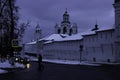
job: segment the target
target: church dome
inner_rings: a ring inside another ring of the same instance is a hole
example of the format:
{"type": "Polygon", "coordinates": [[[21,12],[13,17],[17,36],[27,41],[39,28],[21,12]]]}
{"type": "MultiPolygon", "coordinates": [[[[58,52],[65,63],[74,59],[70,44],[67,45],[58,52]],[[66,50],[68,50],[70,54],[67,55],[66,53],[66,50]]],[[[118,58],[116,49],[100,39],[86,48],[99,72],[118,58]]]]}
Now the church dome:
{"type": "Polygon", "coordinates": [[[63,16],[69,16],[68,12],[66,10],[65,13],[64,12],[63,16]]]}

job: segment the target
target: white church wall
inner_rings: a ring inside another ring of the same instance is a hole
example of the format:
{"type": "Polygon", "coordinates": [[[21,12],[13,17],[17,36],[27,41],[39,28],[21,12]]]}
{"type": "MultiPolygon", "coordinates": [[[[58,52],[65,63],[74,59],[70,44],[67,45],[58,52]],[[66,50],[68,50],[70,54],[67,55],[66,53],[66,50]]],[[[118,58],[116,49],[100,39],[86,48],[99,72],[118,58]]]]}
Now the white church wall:
{"type": "Polygon", "coordinates": [[[80,43],[82,41],[78,40],[79,41],[76,40],[74,41],[57,41],[49,44],[45,44],[44,47],[44,58],[56,59],[69,60],[79,60],[80,56],[77,55],[80,55],[79,49],[80,43]]]}
{"type": "Polygon", "coordinates": [[[114,28],[113,30],[103,31],[101,31],[97,33],[98,35],[98,42],[101,44],[107,44],[115,42],[114,41],[114,34],[115,36],[114,32],[114,28]]]}
{"type": "Polygon", "coordinates": [[[24,52],[27,54],[30,54],[37,55],[37,49],[36,44],[25,44],[24,52]]]}
{"type": "Polygon", "coordinates": [[[100,62],[104,61],[108,61],[109,58],[109,61],[114,61],[114,54],[113,56],[114,49],[113,42],[114,44],[114,39],[113,34],[114,36],[113,30],[109,30],[107,31],[103,31],[97,32],[97,34],[86,36],[85,35],[83,39],[84,43],[84,48],[85,46],[84,51],[85,49],[84,53],[86,56],[85,55],[85,60],[92,61],[99,61],[97,62],[101,61],[100,62]],[[112,32],[112,36],[111,34],[112,32]]]}

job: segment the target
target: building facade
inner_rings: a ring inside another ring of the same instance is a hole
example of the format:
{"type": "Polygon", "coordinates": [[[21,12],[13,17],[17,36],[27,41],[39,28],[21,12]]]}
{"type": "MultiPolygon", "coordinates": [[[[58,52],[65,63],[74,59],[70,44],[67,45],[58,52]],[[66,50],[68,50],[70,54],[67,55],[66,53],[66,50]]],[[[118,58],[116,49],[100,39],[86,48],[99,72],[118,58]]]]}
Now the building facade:
{"type": "Polygon", "coordinates": [[[114,50],[115,50],[114,45],[114,37],[115,39],[114,35],[115,37],[114,29],[110,28],[112,29],[103,30],[99,30],[94,33],[95,34],[91,34],[85,35],[83,33],[83,40],[84,48],[84,52],[83,52],[85,56],[85,58],[83,58],[87,61],[100,62],[112,62],[110,61],[114,62],[115,61],[115,57],[114,50]]]}

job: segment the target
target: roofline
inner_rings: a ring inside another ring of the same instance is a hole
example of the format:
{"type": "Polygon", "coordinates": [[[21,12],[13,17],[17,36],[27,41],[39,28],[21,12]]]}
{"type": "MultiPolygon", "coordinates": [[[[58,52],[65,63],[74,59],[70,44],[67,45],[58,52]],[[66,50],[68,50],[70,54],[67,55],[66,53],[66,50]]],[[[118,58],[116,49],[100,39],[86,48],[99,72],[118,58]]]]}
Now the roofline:
{"type": "Polygon", "coordinates": [[[73,41],[79,41],[84,39],[82,38],[83,39],[79,39],[71,40],[66,40],[54,41],[55,42],[62,42],[73,41]]]}
{"type": "Polygon", "coordinates": [[[96,35],[96,33],[92,34],[81,35],[84,37],[85,36],[89,36],[96,35]]]}
{"type": "Polygon", "coordinates": [[[98,31],[100,30],[96,31],[95,32],[94,34],[90,34],[82,35],[83,36],[90,36],[95,35],[100,32],[110,31],[114,31],[116,29],[113,28],[111,29],[102,30],[98,31]]]}
{"type": "Polygon", "coordinates": [[[99,31],[99,30],[95,32],[101,32],[107,31],[116,30],[113,28],[111,29],[101,30],[99,31]]]}

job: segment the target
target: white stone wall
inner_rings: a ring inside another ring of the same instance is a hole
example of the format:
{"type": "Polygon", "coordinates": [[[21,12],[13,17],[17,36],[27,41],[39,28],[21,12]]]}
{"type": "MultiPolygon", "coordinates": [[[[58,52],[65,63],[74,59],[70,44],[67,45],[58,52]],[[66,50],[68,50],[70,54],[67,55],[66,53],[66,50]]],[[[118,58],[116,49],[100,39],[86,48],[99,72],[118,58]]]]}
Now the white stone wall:
{"type": "MultiPolygon", "coordinates": [[[[92,34],[88,36],[84,36],[83,39],[79,40],[75,40],[71,41],[73,40],[63,41],[54,41],[51,43],[44,44],[44,43],[45,42],[41,41],[36,44],[27,45],[25,46],[26,48],[25,47],[26,52],[31,53],[37,53],[35,54],[39,53],[42,54],[43,58],[48,59],[54,59],[71,60],[80,60],[80,45],[83,45],[82,58],[82,60],[90,61],[103,62],[101,61],[107,62],[109,58],[110,61],[115,61],[116,56],[115,52],[114,39],[115,36],[114,29],[111,30],[103,31],[99,31],[95,33],[97,34],[92,34]]],[[[117,56],[120,56],[118,53],[117,56]]]]}
{"type": "Polygon", "coordinates": [[[70,60],[79,60],[80,59],[80,55],[79,48],[80,44],[82,44],[82,41],[80,40],[77,41],[77,40],[73,41],[60,41],[56,42],[58,41],[52,43],[46,44],[45,43],[43,51],[44,53],[43,54],[44,58],[55,59],[70,60]]]}
{"type": "Polygon", "coordinates": [[[37,48],[36,49],[36,44],[25,44],[25,48],[24,49],[25,51],[23,52],[30,53],[36,54],[37,48]]]}
{"type": "Polygon", "coordinates": [[[83,40],[84,44],[84,53],[86,56],[85,55],[85,60],[90,61],[95,61],[100,62],[104,61],[107,62],[109,58],[110,61],[115,61],[115,57],[114,53],[113,53],[115,49],[114,48],[114,30],[109,30],[107,31],[99,31],[95,34],[87,36],[84,36],[83,40]]]}

